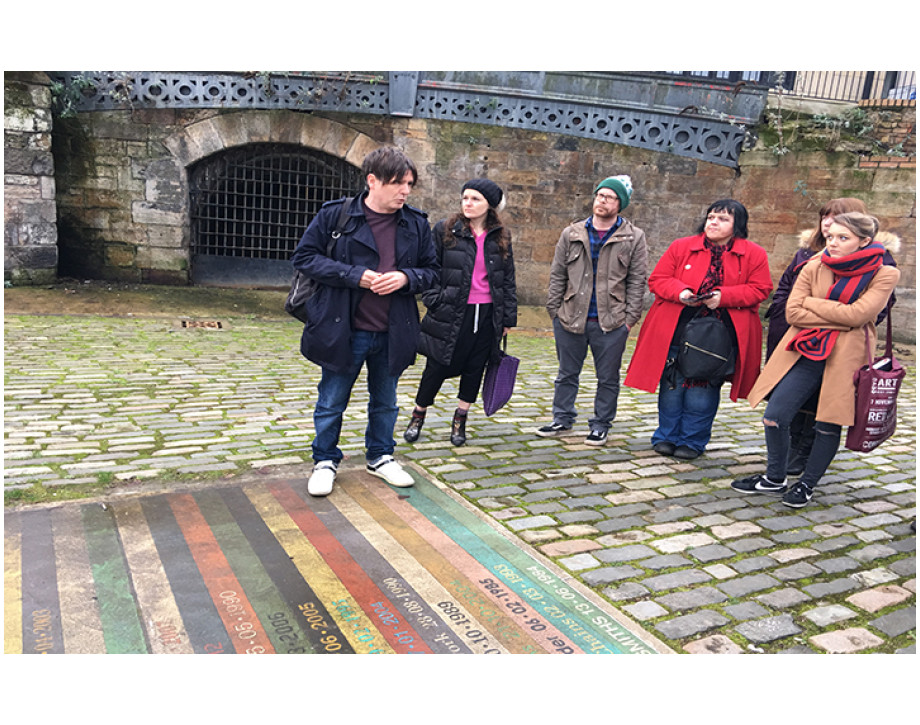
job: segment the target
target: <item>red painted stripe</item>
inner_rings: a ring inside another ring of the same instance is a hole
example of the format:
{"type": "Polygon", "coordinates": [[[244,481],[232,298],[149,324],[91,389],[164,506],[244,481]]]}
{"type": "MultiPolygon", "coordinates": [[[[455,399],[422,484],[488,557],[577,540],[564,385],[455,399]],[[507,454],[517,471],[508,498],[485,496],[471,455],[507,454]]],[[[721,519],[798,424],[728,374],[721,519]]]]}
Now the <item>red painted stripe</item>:
{"type": "MultiPolygon", "coordinates": [[[[513,630],[498,631],[486,620],[483,625],[508,648],[523,648],[524,653],[532,653],[537,646],[548,652],[556,651],[561,641],[579,653],[585,651],[553,625],[552,621],[535,611],[530,603],[520,598],[520,603],[528,612],[522,615],[502,611],[500,604],[481,583],[485,579],[492,579],[497,575],[486,567],[416,508],[400,499],[398,493],[389,487],[365,486],[367,493],[375,496],[398,518],[404,521],[410,529],[451,564],[458,576],[466,579],[469,586],[479,591],[483,598],[517,625],[513,630]],[[546,628],[539,636],[528,630],[526,622],[537,618],[546,628]]],[[[447,587],[457,595],[456,589],[445,583],[447,587]]]]}
{"type": "Polygon", "coordinates": [[[245,594],[243,586],[232,570],[216,539],[192,496],[188,494],[177,494],[168,497],[172,510],[206,586],[236,651],[243,653],[276,653],[268,636],[255,614],[255,610],[245,594]]]}
{"type": "Polygon", "coordinates": [[[377,628],[379,632],[397,653],[433,653],[416,630],[406,623],[402,624],[397,632],[380,619],[378,611],[371,605],[382,602],[390,612],[399,610],[383,591],[370,579],[360,566],[301,498],[287,484],[269,484],[268,488],[332,570],[377,628]]]}

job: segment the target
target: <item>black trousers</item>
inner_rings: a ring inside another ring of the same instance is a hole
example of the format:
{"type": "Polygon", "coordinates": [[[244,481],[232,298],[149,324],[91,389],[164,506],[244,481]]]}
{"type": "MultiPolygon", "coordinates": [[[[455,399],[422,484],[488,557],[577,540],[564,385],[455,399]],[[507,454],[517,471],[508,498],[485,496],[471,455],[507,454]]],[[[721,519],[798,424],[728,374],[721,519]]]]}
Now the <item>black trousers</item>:
{"type": "Polygon", "coordinates": [[[492,318],[492,304],[467,304],[463,320],[450,364],[445,365],[428,358],[422,375],[415,402],[418,407],[426,408],[433,404],[444,382],[449,378],[460,376],[458,397],[461,401],[472,404],[477,400],[486,366],[490,357],[495,339],[492,318]]]}

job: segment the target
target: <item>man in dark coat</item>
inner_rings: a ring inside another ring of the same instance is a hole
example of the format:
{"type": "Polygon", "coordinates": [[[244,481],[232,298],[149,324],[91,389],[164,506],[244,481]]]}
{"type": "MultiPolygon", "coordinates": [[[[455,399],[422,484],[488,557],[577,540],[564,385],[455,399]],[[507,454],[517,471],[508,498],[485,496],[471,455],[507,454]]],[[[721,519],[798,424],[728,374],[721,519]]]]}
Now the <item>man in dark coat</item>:
{"type": "Polygon", "coordinates": [[[366,364],[369,399],[365,437],[367,470],[395,486],[411,486],[414,480],[393,457],[395,442],[392,435],[398,414],[396,390],[400,374],[415,361],[415,342],[420,327],[415,295],[437,284],[439,268],[426,215],[405,203],[417,179],[417,168],[403,152],[390,146],[374,150],[364,160],[362,170],[368,188],[350,203],[341,235],[327,255],[329,240],[335,230],[345,199],[325,204],[306,230],[293,256],[292,265],[319,283],[317,293],[307,302],[307,319],[301,341],[301,353],[323,368],[314,415],[315,436],[312,445],[314,468],[308,483],[308,492],[316,497],[330,494],[338,467],[343,455],[338,445],[343,415],[359,373],[366,364]]]}

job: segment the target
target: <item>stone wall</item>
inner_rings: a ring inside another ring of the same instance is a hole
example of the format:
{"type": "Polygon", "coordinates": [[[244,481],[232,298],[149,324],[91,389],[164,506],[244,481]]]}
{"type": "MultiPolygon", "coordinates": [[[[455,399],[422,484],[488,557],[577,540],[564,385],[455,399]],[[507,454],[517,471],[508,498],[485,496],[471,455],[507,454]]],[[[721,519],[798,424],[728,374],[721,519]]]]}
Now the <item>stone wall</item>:
{"type": "Polygon", "coordinates": [[[88,277],[174,284],[188,283],[188,193],[185,169],[194,161],[225,148],[258,141],[292,142],[319,149],[359,166],[364,154],[378,144],[393,143],[405,149],[420,167],[420,182],[411,200],[435,221],[457,209],[461,183],[474,176],[487,175],[506,189],[509,203],[504,217],[513,234],[521,304],[543,305],[554,245],[563,226],[590,213],[593,185],[608,174],[630,173],[636,192],[624,215],[647,232],[653,263],[674,238],[693,233],[708,203],[728,196],[743,202],[750,210],[750,238],[767,249],[776,280],[797,246],[800,231],[815,226],[820,205],[833,196],[854,196],[864,199],[883,227],[900,235],[904,243],[897,259],[902,271],[895,317],[903,339],[915,338],[915,168],[862,167],[856,154],[816,152],[778,156],[766,150],[745,151],[739,171],[682,157],[590,140],[493,126],[354,114],[311,114],[288,111],[182,111],[153,109],[140,111],[110,111],[79,114],[56,139],[62,257],[88,277]]]}
{"type": "Polygon", "coordinates": [[[39,284],[54,281],[57,276],[58,258],[54,166],[51,145],[52,122],[50,80],[42,73],[20,72],[4,72],[4,269],[6,282],[17,284],[39,284]]]}

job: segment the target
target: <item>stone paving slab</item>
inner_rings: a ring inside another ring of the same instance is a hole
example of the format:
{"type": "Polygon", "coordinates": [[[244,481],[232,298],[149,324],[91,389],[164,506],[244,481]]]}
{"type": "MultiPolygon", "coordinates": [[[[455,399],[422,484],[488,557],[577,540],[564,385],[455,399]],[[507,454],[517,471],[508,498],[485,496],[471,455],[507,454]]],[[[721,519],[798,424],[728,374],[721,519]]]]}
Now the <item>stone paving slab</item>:
{"type": "MultiPolygon", "coordinates": [[[[723,396],[709,451],[691,463],[662,457],[649,450],[656,412],[656,396],[622,387],[617,418],[604,448],[583,445],[594,389],[588,373],[577,401],[580,418],[570,436],[540,439],[532,431],[549,420],[556,365],[551,335],[513,333],[509,338],[509,351],[521,358],[516,394],[505,408],[487,419],[477,404],[470,415],[468,445],[458,449],[449,444],[449,422],[456,383],[447,382],[418,443],[406,445],[396,430],[397,454],[475,507],[678,652],[911,652],[915,635],[915,498],[916,488],[915,373],[911,359],[899,402],[899,424],[894,436],[868,457],[841,449],[810,505],[794,512],[772,497],[740,495],[728,487],[732,478],[762,470],[765,455],[759,411],[723,396]],[[907,592],[871,611],[849,599],[887,588],[907,592]],[[856,614],[842,619],[842,607],[856,614]]],[[[293,321],[233,319],[225,330],[182,328],[169,319],[7,315],[5,319],[4,460],[6,494],[26,500],[34,485],[50,496],[151,482],[192,484],[245,474],[306,476],[310,464],[311,412],[319,371],[298,355],[299,327],[293,321]]],[[[366,393],[360,380],[343,424],[342,446],[350,462],[362,460],[366,393]]],[[[423,365],[417,364],[404,375],[398,392],[401,409],[409,410],[423,365]]]]}

